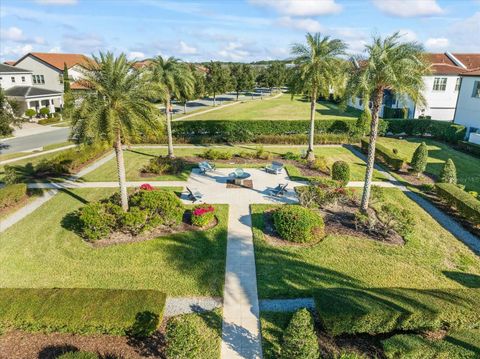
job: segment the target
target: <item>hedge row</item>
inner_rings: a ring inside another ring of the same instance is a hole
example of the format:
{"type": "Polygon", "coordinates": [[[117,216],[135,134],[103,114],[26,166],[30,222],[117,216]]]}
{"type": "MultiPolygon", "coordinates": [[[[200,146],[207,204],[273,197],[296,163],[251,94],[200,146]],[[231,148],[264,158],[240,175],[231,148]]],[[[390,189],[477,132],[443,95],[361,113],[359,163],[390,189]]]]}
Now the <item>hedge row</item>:
{"type": "Polygon", "coordinates": [[[436,186],[437,194],[443,199],[450,205],[458,210],[462,216],[473,221],[474,224],[480,224],[480,201],[454,184],[446,183],[438,183],[434,186],[436,186]]]}
{"type": "MultiPolygon", "coordinates": [[[[384,146],[377,142],[375,146],[376,150],[375,151],[375,159],[387,165],[395,170],[399,170],[403,168],[406,164],[406,160],[403,158],[397,155],[388,147],[384,146]]],[[[364,152],[368,153],[369,139],[361,139],[361,147],[364,152]]]]}
{"type": "Polygon", "coordinates": [[[475,156],[480,157],[480,145],[465,141],[459,141],[457,144],[457,148],[463,151],[475,156]]]}
{"type": "Polygon", "coordinates": [[[436,139],[448,142],[454,143],[464,139],[466,132],[466,127],[446,121],[441,121],[422,119],[412,119],[408,120],[396,119],[384,119],[384,121],[388,123],[387,129],[387,133],[395,135],[404,134],[408,136],[429,136],[436,139]]]}
{"type": "Polygon", "coordinates": [[[410,334],[398,334],[382,341],[385,356],[390,359],[403,358],[433,359],[440,358],[473,359],[480,358],[480,330],[463,330],[461,331],[454,331],[450,333],[442,339],[437,340],[433,339],[428,339],[420,335],[410,334]]]}
{"type": "Polygon", "coordinates": [[[27,185],[23,183],[24,184],[18,184],[8,185],[0,189],[0,209],[2,209],[14,205],[24,198],[27,194],[27,185]]]}
{"type": "Polygon", "coordinates": [[[29,331],[54,331],[84,334],[89,333],[97,333],[117,335],[131,334],[141,336],[151,334],[158,326],[162,320],[166,297],[164,293],[153,290],[130,290],[88,289],[83,288],[67,289],[22,289],[0,288],[0,329],[19,329],[29,331]]]}
{"type": "Polygon", "coordinates": [[[367,333],[372,335],[391,332],[395,330],[435,330],[446,327],[453,329],[475,329],[480,328],[480,311],[478,310],[480,302],[480,289],[459,289],[425,290],[401,288],[376,288],[364,289],[328,288],[320,290],[315,296],[316,306],[322,326],[332,335],[367,333]]]}

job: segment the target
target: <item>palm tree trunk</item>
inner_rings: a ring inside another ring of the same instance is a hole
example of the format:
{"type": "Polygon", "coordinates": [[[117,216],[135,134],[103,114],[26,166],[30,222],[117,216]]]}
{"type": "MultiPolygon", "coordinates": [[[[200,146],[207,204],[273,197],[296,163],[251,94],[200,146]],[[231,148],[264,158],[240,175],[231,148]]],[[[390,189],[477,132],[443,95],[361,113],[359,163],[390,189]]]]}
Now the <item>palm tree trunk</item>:
{"type": "Polygon", "coordinates": [[[117,130],[114,146],[116,156],[117,164],[117,170],[119,181],[121,200],[121,205],[123,210],[126,211],[129,209],[126,182],[125,166],[121,139],[121,135],[119,130],[117,130]]]}
{"type": "Polygon", "coordinates": [[[371,189],[371,183],[374,169],[375,149],[378,132],[379,113],[383,98],[383,89],[380,88],[375,91],[374,94],[372,110],[372,117],[369,143],[367,159],[367,165],[365,177],[364,188],[362,196],[361,205],[361,211],[366,212],[368,208],[371,189]]]}
{"type": "Polygon", "coordinates": [[[306,159],[309,161],[313,161],[315,160],[314,149],[314,140],[315,124],[315,120],[316,98],[316,89],[312,92],[311,103],[310,123],[309,138],[309,142],[307,151],[307,155],[306,159]]]}
{"type": "Polygon", "coordinates": [[[187,112],[187,101],[185,101],[184,104],[184,114],[188,113],[187,112]]]}
{"type": "Polygon", "coordinates": [[[170,158],[174,158],[173,139],[171,124],[171,115],[170,110],[171,102],[169,98],[166,103],[166,120],[167,128],[168,148],[168,155],[166,155],[170,158]]]}

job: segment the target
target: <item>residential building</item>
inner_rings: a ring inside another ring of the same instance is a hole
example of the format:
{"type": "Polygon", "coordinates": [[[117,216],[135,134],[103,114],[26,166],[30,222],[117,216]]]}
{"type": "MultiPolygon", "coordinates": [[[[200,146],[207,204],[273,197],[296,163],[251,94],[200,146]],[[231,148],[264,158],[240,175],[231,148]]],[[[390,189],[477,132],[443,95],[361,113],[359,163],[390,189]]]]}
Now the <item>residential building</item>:
{"type": "Polygon", "coordinates": [[[32,86],[33,82],[32,71],[25,69],[4,64],[0,64],[0,87],[5,91],[5,95],[10,99],[14,100],[19,104],[18,112],[23,113],[30,108],[34,109],[38,112],[42,107],[48,107],[51,113],[55,112],[55,103],[61,103],[62,99],[62,92],[55,90],[51,90],[35,86],[32,86]]]}
{"type": "Polygon", "coordinates": [[[461,83],[454,119],[454,123],[460,124],[466,126],[467,130],[467,139],[471,142],[478,144],[480,144],[480,69],[472,71],[465,72],[460,75],[461,79],[461,83]]]}
{"type": "MultiPolygon", "coordinates": [[[[460,75],[469,71],[480,69],[480,53],[474,54],[465,54],[445,52],[446,53],[430,53],[425,55],[431,64],[431,74],[424,76],[424,81],[425,89],[423,93],[426,103],[423,105],[418,104],[408,97],[404,98],[397,96],[389,91],[385,91],[380,116],[384,117],[403,118],[431,118],[437,120],[452,121],[454,117],[461,79],[460,75]]],[[[349,105],[356,108],[363,109],[363,104],[360,98],[349,100],[349,105]]]]}

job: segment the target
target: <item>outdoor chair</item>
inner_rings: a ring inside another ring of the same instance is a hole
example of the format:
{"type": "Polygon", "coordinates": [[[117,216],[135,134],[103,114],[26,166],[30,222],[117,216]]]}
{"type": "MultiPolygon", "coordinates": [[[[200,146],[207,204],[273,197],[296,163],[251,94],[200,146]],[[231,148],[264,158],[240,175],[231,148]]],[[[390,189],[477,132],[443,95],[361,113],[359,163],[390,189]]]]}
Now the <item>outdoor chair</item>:
{"type": "Polygon", "coordinates": [[[275,197],[279,197],[283,196],[286,192],[286,187],[287,189],[288,184],[279,184],[277,187],[269,191],[271,195],[275,197]]]}
{"type": "Polygon", "coordinates": [[[203,198],[203,194],[198,191],[193,192],[190,188],[186,187],[186,188],[188,192],[188,199],[192,201],[194,203],[202,199],[203,198]]]}
{"type": "Polygon", "coordinates": [[[206,161],[199,163],[198,166],[200,170],[201,173],[205,174],[208,172],[212,172],[216,170],[216,166],[215,165],[210,163],[206,161]]]}
{"type": "Polygon", "coordinates": [[[280,174],[284,166],[282,163],[274,161],[269,166],[268,164],[265,168],[265,171],[268,173],[276,174],[280,174]]]}

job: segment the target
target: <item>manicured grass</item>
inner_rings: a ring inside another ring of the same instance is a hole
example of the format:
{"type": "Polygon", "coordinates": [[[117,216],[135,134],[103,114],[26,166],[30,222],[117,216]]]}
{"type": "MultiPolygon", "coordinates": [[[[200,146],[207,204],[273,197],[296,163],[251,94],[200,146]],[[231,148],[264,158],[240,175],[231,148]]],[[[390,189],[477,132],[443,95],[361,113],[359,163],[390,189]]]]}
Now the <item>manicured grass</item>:
{"type": "Polygon", "coordinates": [[[402,140],[391,138],[382,137],[377,140],[386,147],[398,149],[398,154],[403,157],[409,162],[411,161],[413,154],[415,150],[422,141],[427,143],[429,151],[429,157],[426,172],[439,176],[445,162],[448,158],[452,159],[456,166],[458,183],[465,185],[465,189],[480,192],[480,159],[454,149],[448,145],[443,143],[431,140],[414,138],[402,140]]]}
{"type": "Polygon", "coordinates": [[[153,332],[159,325],[162,319],[166,296],[162,292],[151,290],[118,290],[73,288],[61,289],[22,289],[0,288],[0,329],[20,329],[30,331],[51,331],[77,333],[101,333],[119,335],[126,335],[134,326],[153,332]],[[138,319],[147,313],[151,326],[146,325],[149,321],[144,322],[138,319]]]}
{"type": "Polygon", "coordinates": [[[260,315],[263,355],[264,359],[274,359],[279,358],[281,350],[281,346],[283,338],[283,332],[287,327],[294,312],[261,312],[260,315]]]}
{"type": "Polygon", "coordinates": [[[388,201],[411,211],[415,220],[414,232],[407,237],[407,243],[403,246],[393,246],[370,240],[342,235],[329,235],[320,243],[308,247],[272,246],[265,241],[262,231],[264,225],[263,212],[270,206],[262,205],[252,205],[252,215],[258,289],[260,298],[281,298],[312,297],[319,288],[337,287],[354,289],[392,287],[431,289],[478,287],[480,278],[480,261],[467,247],[444,229],[401,191],[389,188],[386,192],[388,201]]]}
{"type": "MultiPolygon", "coordinates": [[[[140,177],[140,170],[152,158],[159,155],[167,155],[167,150],[163,148],[135,148],[124,152],[127,180],[132,181],[158,181],[162,180],[169,181],[187,180],[191,169],[197,165],[194,163],[190,165],[184,172],[179,175],[164,175],[153,177],[140,177]]],[[[319,146],[314,149],[317,156],[324,156],[330,166],[337,160],[342,160],[348,162],[351,167],[351,180],[356,181],[360,181],[364,179],[365,168],[365,163],[346,148],[342,147],[323,147],[319,146]]],[[[117,181],[117,176],[116,159],[111,160],[96,170],[83,177],[83,180],[91,182],[100,181],[117,181]]],[[[258,146],[252,145],[240,145],[236,146],[227,146],[215,147],[216,150],[229,152],[233,154],[241,152],[255,152],[258,146]]],[[[193,147],[189,148],[178,148],[174,150],[177,157],[190,156],[197,156],[205,151],[205,147],[193,147]]],[[[280,155],[287,152],[291,152],[301,154],[302,148],[298,147],[264,147],[265,150],[270,152],[275,155],[280,155]]],[[[241,167],[263,167],[272,161],[266,160],[261,163],[256,163],[245,159],[241,167]]],[[[288,170],[290,175],[303,179],[300,172],[295,168],[289,166],[288,170]]],[[[374,173],[374,181],[386,180],[381,174],[376,171],[374,173]]],[[[238,167],[238,164],[228,165],[217,163],[217,167],[238,167]]]]}
{"type": "MultiPolygon", "coordinates": [[[[292,100],[290,94],[284,94],[277,98],[261,100],[249,101],[246,102],[203,114],[199,114],[184,120],[186,121],[199,120],[309,120],[310,116],[310,105],[309,101],[297,96],[292,100]]],[[[337,106],[328,102],[321,102],[317,104],[317,110],[316,115],[317,119],[343,119],[347,118],[358,117],[358,112],[352,109],[344,112],[339,110],[337,106]]]]}
{"type": "Polygon", "coordinates": [[[107,197],[115,191],[114,189],[78,189],[61,192],[37,210],[1,234],[0,239],[0,287],[25,287],[29,288],[58,287],[135,289],[156,289],[173,296],[222,296],[224,277],[227,225],[227,207],[218,205],[217,216],[220,224],[210,230],[185,232],[137,243],[123,244],[99,248],[92,248],[70,229],[73,223],[68,215],[88,201],[92,201],[107,197]]]}

